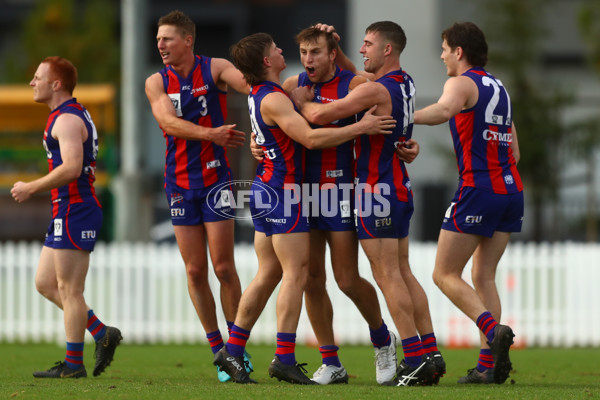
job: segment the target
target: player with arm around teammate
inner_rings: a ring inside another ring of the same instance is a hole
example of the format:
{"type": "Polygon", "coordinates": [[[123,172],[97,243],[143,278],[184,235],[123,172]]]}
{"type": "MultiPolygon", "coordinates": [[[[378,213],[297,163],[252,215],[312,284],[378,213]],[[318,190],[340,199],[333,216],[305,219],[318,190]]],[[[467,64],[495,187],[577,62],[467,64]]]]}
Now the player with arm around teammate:
{"type": "MultiPolygon", "coordinates": [[[[333,308],[326,289],[325,252],[327,244],[330,248],[331,263],[336,281],[341,290],[352,300],[369,325],[370,335],[376,354],[376,379],[379,384],[392,379],[396,372],[396,359],[395,339],[382,319],[378,298],[374,287],[358,274],[358,245],[352,213],[354,208],[354,171],[353,142],[349,141],[332,148],[305,150],[305,162],[304,187],[311,191],[312,201],[308,206],[310,214],[310,250],[309,277],[304,297],[307,312],[317,339],[323,363],[313,375],[313,380],[319,384],[348,383],[348,374],[339,359],[333,331],[333,308]]],[[[300,58],[306,72],[287,78],[281,87],[289,93],[298,86],[310,86],[315,92],[315,102],[331,102],[343,97],[366,79],[336,66],[335,61],[338,45],[332,34],[313,26],[301,31],[296,37],[300,52],[300,58]]],[[[324,126],[341,126],[353,123],[356,117],[350,116],[324,126]]]]}
{"type": "Polygon", "coordinates": [[[433,277],[436,284],[455,305],[477,324],[482,339],[478,365],[459,379],[458,383],[505,383],[512,367],[509,356],[514,334],[509,326],[499,324],[501,316],[501,304],[495,281],[497,265],[508,243],[511,232],[521,231],[524,208],[522,182],[516,167],[520,155],[509,95],[500,81],[484,69],[487,61],[487,44],[483,33],[474,23],[463,22],[454,24],[442,33],[442,49],[441,58],[446,66],[448,78],[438,102],[415,112],[415,124],[437,125],[449,121],[459,172],[459,187],[446,213],[440,233],[433,277]],[[473,256],[472,277],[474,288],[462,279],[462,271],[473,256]]]}
{"type": "Polygon", "coordinates": [[[335,146],[355,138],[362,133],[387,134],[396,124],[387,116],[374,116],[370,110],[359,123],[336,128],[312,129],[296,110],[291,100],[280,85],[280,74],[286,66],[281,50],[276,45],[271,36],[265,33],[258,33],[243,38],[231,48],[232,59],[251,86],[248,102],[250,117],[257,144],[262,147],[265,156],[257,169],[257,175],[251,188],[250,207],[256,232],[254,242],[259,265],[257,274],[243,293],[232,333],[225,347],[217,353],[214,362],[228,372],[236,383],[256,383],[242,367],[242,355],[252,328],[277,284],[281,281],[277,302],[277,346],[274,359],[269,367],[269,376],[295,384],[316,384],[305,375],[295,356],[296,332],[302,304],[302,298],[308,275],[309,251],[309,228],[307,216],[303,215],[299,185],[302,181],[303,145],[308,148],[323,148],[335,146]],[[265,213],[265,203],[269,212],[265,213]]]}
{"type": "Polygon", "coordinates": [[[87,372],[83,363],[84,337],[86,327],[93,336],[96,344],[94,376],[101,374],[112,362],[115,350],[122,339],[119,329],[104,325],[86,303],[83,295],[90,257],[102,224],[102,208],[96,196],[94,187],[98,138],[97,132],[89,113],[72,95],[77,82],[77,70],[71,62],[63,58],[55,56],[45,58],[38,67],[30,84],[34,93],[34,101],[48,105],[51,110],[44,133],[43,143],[48,157],[49,174],[30,182],[16,182],[11,190],[12,197],[19,203],[28,200],[33,194],[50,191],[52,204],[52,218],[41,253],[35,280],[37,290],[45,297],[63,310],[66,339],[66,358],[48,370],[34,372],[34,378],[76,378],[87,377],[87,372]]]}
{"type": "MultiPolygon", "coordinates": [[[[205,332],[213,354],[223,347],[223,339],[218,325],[215,302],[208,280],[207,244],[215,274],[220,284],[220,297],[225,318],[229,329],[235,317],[241,293],[241,286],[234,262],[234,219],[229,216],[234,211],[225,204],[220,204],[222,213],[215,213],[213,209],[221,198],[230,198],[232,176],[226,152],[227,147],[233,148],[243,145],[245,134],[234,129],[235,125],[226,125],[226,97],[228,86],[242,93],[248,93],[248,87],[240,72],[226,59],[194,55],[195,25],[191,19],[182,12],[175,10],[161,17],[158,22],[157,47],[165,68],[146,79],[145,90],[155,118],[163,131],[167,147],[165,167],[165,189],[175,235],[186,270],[189,295],[205,332]],[[221,192],[219,196],[210,196],[214,193],[221,192]]],[[[231,378],[219,370],[218,377],[221,382],[231,378]]],[[[246,360],[247,368],[251,370],[251,364],[246,360]]]]}
{"type": "MultiPolygon", "coordinates": [[[[426,294],[412,273],[408,261],[408,228],[413,209],[410,182],[404,163],[396,157],[398,147],[403,147],[412,136],[415,88],[412,79],[400,66],[400,55],[406,45],[406,37],[401,27],[390,21],[381,21],[370,25],[366,30],[364,41],[360,51],[363,56],[365,71],[359,74],[369,77],[372,81],[359,85],[343,99],[327,104],[312,103],[313,92],[305,88],[297,88],[292,94],[302,113],[310,122],[322,124],[350,115],[372,105],[378,105],[377,112],[391,113],[398,122],[395,132],[389,136],[362,136],[355,142],[356,166],[356,220],[359,241],[370,262],[374,278],[383,293],[390,312],[401,337],[405,358],[398,368],[397,386],[435,384],[445,372],[445,363],[437,347],[426,294]],[[370,200],[381,200],[378,204],[370,200]],[[378,206],[382,212],[377,213],[378,206]]],[[[345,55],[341,51],[335,60],[338,65],[359,73],[345,55]]],[[[326,25],[318,25],[322,29],[334,32],[333,27],[326,25]]]]}

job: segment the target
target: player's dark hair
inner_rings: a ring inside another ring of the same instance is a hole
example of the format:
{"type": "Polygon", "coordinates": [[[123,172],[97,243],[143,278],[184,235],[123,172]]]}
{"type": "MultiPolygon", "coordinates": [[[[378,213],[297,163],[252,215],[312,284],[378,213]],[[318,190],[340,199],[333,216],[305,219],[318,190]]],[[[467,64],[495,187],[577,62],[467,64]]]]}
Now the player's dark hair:
{"type": "Polygon", "coordinates": [[[334,38],[333,33],[320,30],[319,28],[313,27],[312,26],[304,29],[296,35],[295,39],[297,44],[306,43],[315,43],[320,39],[318,38],[324,37],[326,41],[328,51],[330,54],[332,50],[337,49],[338,45],[336,40],[334,38]]]}
{"type": "Polygon", "coordinates": [[[158,27],[165,25],[175,26],[179,34],[184,37],[191,34],[193,42],[195,42],[196,32],[196,25],[187,15],[182,12],[178,10],[175,10],[159,18],[158,23],[158,27]]]}
{"type": "Polygon", "coordinates": [[[244,38],[230,47],[230,53],[233,64],[239,69],[248,84],[255,85],[265,80],[266,73],[266,69],[263,62],[263,58],[268,55],[268,51],[274,39],[267,33],[255,33],[244,38]]]}
{"type": "Polygon", "coordinates": [[[380,34],[384,39],[392,43],[392,48],[400,55],[404,49],[407,41],[405,33],[401,27],[397,24],[391,21],[380,21],[371,24],[366,28],[365,33],[376,32],[380,34]]]}
{"type": "Polygon", "coordinates": [[[478,26],[471,22],[457,22],[450,27],[444,30],[441,35],[442,39],[446,41],[451,50],[461,47],[466,57],[467,61],[471,66],[484,67],[488,60],[488,46],[484,34],[478,26]]]}
{"type": "Polygon", "coordinates": [[[49,66],[49,71],[50,79],[54,80],[58,80],[61,82],[63,89],[72,95],[78,79],[78,73],[76,67],[67,59],[57,56],[51,56],[44,59],[41,63],[47,63],[49,66]]]}

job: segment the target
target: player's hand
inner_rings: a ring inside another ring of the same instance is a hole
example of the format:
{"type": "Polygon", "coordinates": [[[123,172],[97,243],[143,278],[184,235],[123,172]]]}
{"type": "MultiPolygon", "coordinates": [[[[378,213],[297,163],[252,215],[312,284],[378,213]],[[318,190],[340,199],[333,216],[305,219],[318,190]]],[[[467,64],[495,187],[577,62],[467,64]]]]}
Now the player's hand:
{"type": "Polygon", "coordinates": [[[11,194],[14,200],[20,203],[24,202],[25,201],[31,197],[31,192],[30,192],[28,183],[23,182],[21,181],[17,181],[13,186],[11,190],[11,194]]]}
{"type": "Polygon", "coordinates": [[[375,115],[373,114],[377,107],[376,105],[368,110],[360,121],[359,123],[363,124],[363,132],[370,135],[379,134],[392,134],[392,129],[396,127],[396,120],[389,115],[381,116],[375,115]]]}
{"type": "Polygon", "coordinates": [[[420,147],[417,141],[413,139],[409,139],[403,144],[398,144],[396,147],[396,154],[400,160],[406,163],[412,163],[419,153],[420,147]]]}
{"type": "Polygon", "coordinates": [[[245,140],[245,133],[234,129],[237,124],[230,124],[214,128],[210,136],[210,140],[216,144],[225,147],[231,148],[235,148],[239,147],[243,145],[245,140]]]}
{"type": "Polygon", "coordinates": [[[252,155],[256,160],[261,161],[264,159],[264,152],[262,148],[256,143],[256,136],[255,132],[252,132],[251,135],[250,148],[252,155]]]}
{"type": "Polygon", "coordinates": [[[321,30],[321,31],[330,32],[333,34],[334,39],[338,42],[339,42],[341,38],[340,37],[338,33],[336,31],[334,26],[322,23],[318,23],[314,25],[314,27],[321,30]]]}
{"type": "Polygon", "coordinates": [[[314,91],[312,87],[306,86],[302,86],[295,88],[291,91],[290,96],[292,100],[296,105],[297,107],[301,108],[304,103],[312,101],[314,98],[314,91]]]}

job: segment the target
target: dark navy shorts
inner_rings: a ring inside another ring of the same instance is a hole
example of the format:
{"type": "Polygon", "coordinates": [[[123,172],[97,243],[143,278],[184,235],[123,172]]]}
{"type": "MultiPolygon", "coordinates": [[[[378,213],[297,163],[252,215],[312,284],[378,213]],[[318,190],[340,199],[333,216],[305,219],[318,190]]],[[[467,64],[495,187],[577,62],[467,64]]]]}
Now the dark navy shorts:
{"type": "Polygon", "coordinates": [[[102,209],[96,202],[83,202],[60,205],[57,213],[49,225],[46,235],[44,246],[55,249],[71,249],[93,251],[99,233],[102,226],[102,222],[103,216],[102,209]]]}
{"type": "Polygon", "coordinates": [[[221,182],[202,189],[184,189],[174,185],[167,185],[165,189],[168,203],[170,208],[172,224],[176,225],[191,226],[200,225],[206,222],[214,222],[231,219],[235,218],[235,211],[232,206],[233,198],[233,187],[231,182],[221,182]]]}
{"type": "Polygon", "coordinates": [[[353,215],[354,205],[354,195],[353,184],[348,183],[343,187],[336,184],[325,184],[321,185],[319,190],[318,184],[308,186],[312,189],[309,202],[305,191],[302,192],[304,208],[303,210],[304,214],[309,216],[309,224],[311,229],[316,229],[326,231],[353,231],[356,229],[353,215]]]}
{"type": "Polygon", "coordinates": [[[524,212],[524,203],[523,192],[508,194],[497,194],[490,191],[469,187],[461,187],[456,193],[444,217],[442,229],[458,232],[492,237],[495,231],[506,232],[521,232],[524,212]]]}
{"type": "Polygon", "coordinates": [[[252,184],[249,204],[254,226],[256,231],[264,233],[268,236],[275,234],[306,232],[310,231],[307,217],[302,215],[302,206],[300,196],[300,191],[288,189],[273,188],[263,183],[256,178],[252,184]]]}
{"type": "Polygon", "coordinates": [[[414,209],[412,197],[407,202],[399,201],[394,194],[380,194],[373,196],[373,193],[356,193],[356,206],[355,210],[356,226],[359,240],[375,238],[403,238],[408,235],[410,222],[414,209]]]}

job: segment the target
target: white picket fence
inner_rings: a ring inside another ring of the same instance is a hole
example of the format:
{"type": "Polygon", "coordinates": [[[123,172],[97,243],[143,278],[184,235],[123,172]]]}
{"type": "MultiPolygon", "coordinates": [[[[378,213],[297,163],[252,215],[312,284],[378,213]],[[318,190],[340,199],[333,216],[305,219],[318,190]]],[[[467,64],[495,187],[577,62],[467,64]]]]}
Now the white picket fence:
{"type": "MultiPolygon", "coordinates": [[[[600,346],[600,245],[573,243],[535,244],[511,243],[500,263],[497,280],[503,305],[503,322],[511,325],[516,333],[516,346],[600,346]]],[[[188,297],[184,267],[176,245],[162,244],[99,243],[92,254],[85,294],[88,303],[104,323],[119,327],[127,343],[157,343],[206,342],[205,334],[188,297]]],[[[37,243],[8,243],[0,243],[0,342],[50,341],[62,342],[64,337],[62,314],[56,307],[35,291],[34,279],[41,245],[37,243]]],[[[411,243],[410,258],[412,269],[427,293],[438,343],[448,346],[476,346],[480,337],[474,324],[455,308],[433,283],[431,277],[437,245],[429,243],[411,243]]],[[[337,288],[328,264],[328,289],[334,308],[334,327],[339,344],[369,344],[368,326],[350,300],[337,288]]],[[[274,343],[276,331],[275,297],[273,295],[251,333],[251,343],[274,343]]],[[[235,248],[236,263],[243,288],[250,282],[258,266],[253,246],[240,245],[235,248]]],[[[297,334],[298,343],[312,344],[316,342],[307,316],[303,310],[297,334]]],[[[361,251],[360,266],[361,275],[374,283],[367,259],[361,251]]],[[[378,289],[385,322],[395,330],[382,295],[378,289]]],[[[220,306],[217,281],[211,271],[210,278],[218,310],[220,306]]],[[[220,329],[226,333],[224,318],[220,329]]],[[[470,277],[470,265],[464,275],[470,277]]]]}

